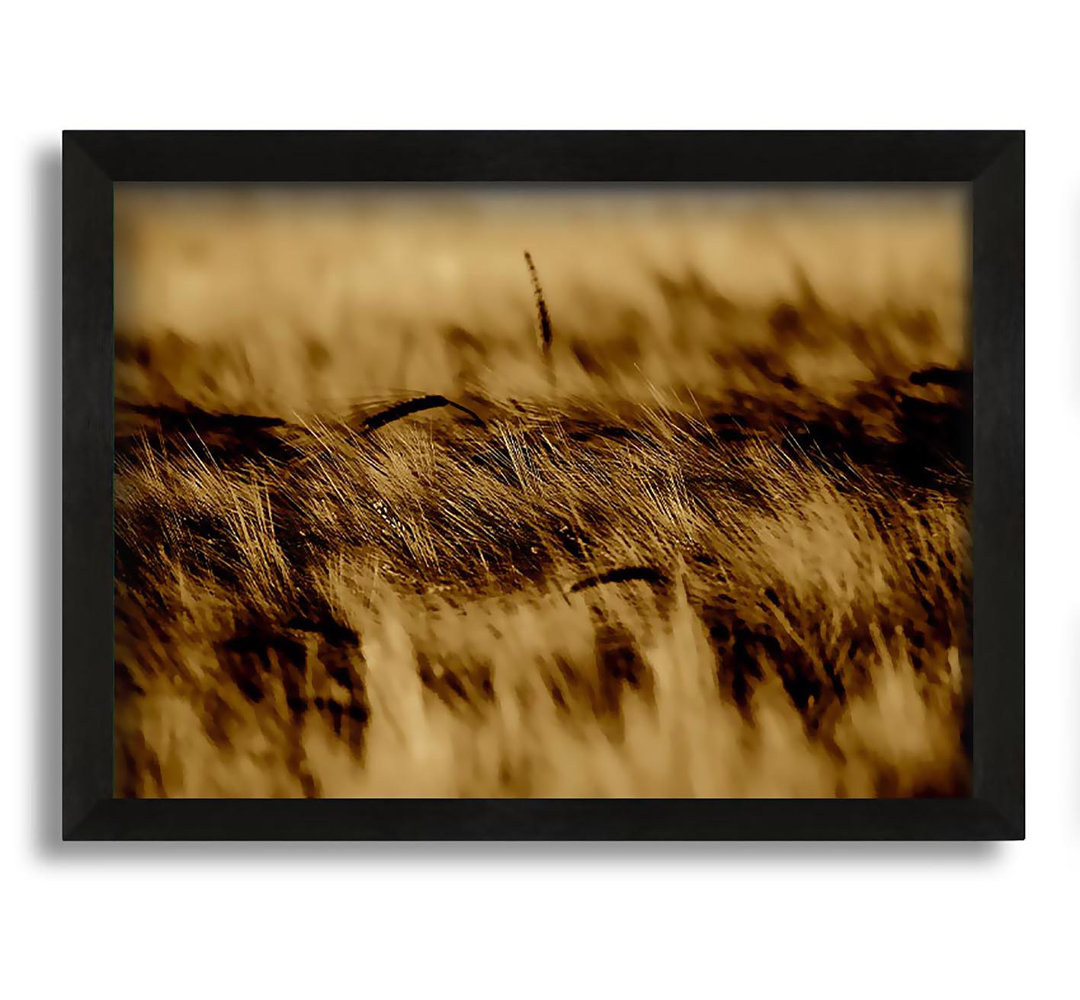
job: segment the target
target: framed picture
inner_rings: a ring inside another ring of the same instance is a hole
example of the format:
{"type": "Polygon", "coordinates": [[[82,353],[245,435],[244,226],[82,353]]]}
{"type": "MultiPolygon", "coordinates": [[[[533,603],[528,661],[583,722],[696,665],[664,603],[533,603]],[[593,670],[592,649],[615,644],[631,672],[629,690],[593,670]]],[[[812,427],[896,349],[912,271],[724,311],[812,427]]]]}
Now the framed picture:
{"type": "Polygon", "coordinates": [[[63,836],[67,839],[1014,839],[1023,837],[1023,134],[1014,132],[339,132],[65,132],[63,147],[63,836]]]}

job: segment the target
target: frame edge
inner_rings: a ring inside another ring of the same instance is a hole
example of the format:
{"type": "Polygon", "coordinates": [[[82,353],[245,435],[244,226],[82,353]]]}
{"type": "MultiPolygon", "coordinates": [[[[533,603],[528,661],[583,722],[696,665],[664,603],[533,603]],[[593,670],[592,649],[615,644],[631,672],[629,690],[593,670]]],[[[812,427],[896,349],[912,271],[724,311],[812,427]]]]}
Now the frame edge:
{"type": "Polygon", "coordinates": [[[1024,132],[1013,132],[997,156],[985,166],[972,184],[972,334],[975,378],[974,415],[973,597],[974,681],[974,794],[997,812],[1009,839],[1025,838],[1024,769],[1024,227],[1024,132]]]}
{"type": "Polygon", "coordinates": [[[112,316],[113,262],[112,182],[73,134],[64,132],[62,144],[62,574],[62,836],[67,839],[113,789],[112,684],[102,684],[102,665],[113,661],[113,574],[112,467],[113,433],[112,316]]]}

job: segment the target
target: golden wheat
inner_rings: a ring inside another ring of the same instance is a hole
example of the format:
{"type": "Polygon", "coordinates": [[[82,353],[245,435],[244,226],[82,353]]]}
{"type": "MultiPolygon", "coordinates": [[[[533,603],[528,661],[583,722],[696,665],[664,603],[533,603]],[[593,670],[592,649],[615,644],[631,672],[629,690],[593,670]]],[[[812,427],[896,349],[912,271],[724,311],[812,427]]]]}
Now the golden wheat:
{"type": "Polygon", "coordinates": [[[758,230],[708,213],[661,229],[714,249],[663,255],[621,221],[578,220],[574,232],[523,206],[485,221],[453,204],[422,217],[339,208],[347,223],[312,200],[251,207],[166,200],[118,198],[116,776],[119,795],[221,796],[836,796],[963,794],[970,784],[970,617],[965,430],[969,402],[960,271],[952,256],[952,215],[935,202],[919,237],[910,212],[875,214],[886,247],[910,263],[933,246],[934,269],[905,287],[855,280],[867,251],[861,215],[844,227],[816,210],[783,209],[801,267],[762,287],[767,259],[739,272],[722,234],[737,230],[744,252],[758,230]],[[483,260],[484,287],[441,295],[439,267],[483,260]],[[623,250],[633,238],[653,254],[644,265],[623,250]],[[558,289],[559,336],[554,338],[547,301],[558,289]],[[854,260],[845,285],[829,272],[835,261],[854,260]],[[543,248],[545,290],[530,252],[543,248]],[[412,270],[395,271],[397,246],[412,270]],[[528,348],[538,320],[540,351],[528,348]]]}

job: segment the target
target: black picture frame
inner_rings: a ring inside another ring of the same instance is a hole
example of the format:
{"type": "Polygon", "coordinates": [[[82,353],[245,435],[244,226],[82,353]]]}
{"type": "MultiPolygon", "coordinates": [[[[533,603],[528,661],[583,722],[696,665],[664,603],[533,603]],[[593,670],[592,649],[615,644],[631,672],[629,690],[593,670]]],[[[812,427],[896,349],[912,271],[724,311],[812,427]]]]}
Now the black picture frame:
{"type": "Polygon", "coordinates": [[[881,132],[184,132],[70,131],[63,135],[63,600],[62,835],[64,839],[422,840],[586,840],[1021,839],[1024,835],[1024,555],[1024,133],[1015,131],[881,132]],[[113,184],[128,181],[195,182],[461,181],[818,183],[953,182],[970,185],[974,372],[974,602],[973,795],[960,799],[764,800],[125,800],[113,798],[113,184]]]}

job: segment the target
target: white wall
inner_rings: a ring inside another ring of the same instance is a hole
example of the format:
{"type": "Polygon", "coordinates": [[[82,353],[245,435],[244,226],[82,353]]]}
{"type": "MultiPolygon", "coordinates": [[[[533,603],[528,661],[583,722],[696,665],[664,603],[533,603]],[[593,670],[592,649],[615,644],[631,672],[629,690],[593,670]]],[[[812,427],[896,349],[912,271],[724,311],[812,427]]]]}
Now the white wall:
{"type": "Polygon", "coordinates": [[[0,162],[3,211],[0,315],[6,353],[2,371],[8,465],[3,499],[11,558],[2,579],[9,643],[0,742],[6,799],[0,941],[6,995],[35,998],[79,989],[116,996],[481,995],[752,995],[860,996],[1074,995],[1080,848],[1080,694],[1076,444],[1080,421],[1080,144],[1076,130],[1075,16],[1062,4],[849,3],[663,4],[548,3],[441,4],[335,4],[271,5],[185,3],[12,4],[5,17],[6,53],[0,67],[7,148],[0,162]],[[1028,840],[1003,846],[373,847],[67,847],[55,843],[58,722],[54,673],[58,654],[59,392],[56,161],[61,128],[98,128],[567,127],[1026,127],[1028,131],[1028,840]]]}

